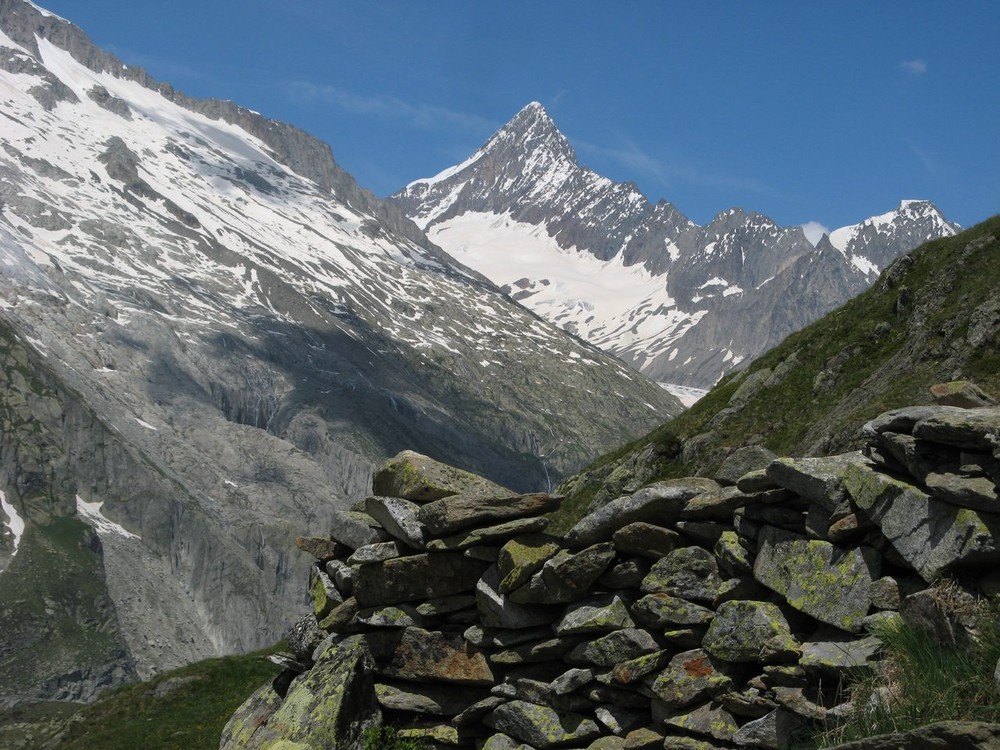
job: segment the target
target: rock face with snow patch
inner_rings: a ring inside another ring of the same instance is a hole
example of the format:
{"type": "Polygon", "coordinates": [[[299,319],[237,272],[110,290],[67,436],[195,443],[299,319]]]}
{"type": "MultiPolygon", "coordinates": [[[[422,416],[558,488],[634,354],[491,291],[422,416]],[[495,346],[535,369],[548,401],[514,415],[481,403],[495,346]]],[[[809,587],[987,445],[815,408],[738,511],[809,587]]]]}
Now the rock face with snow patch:
{"type": "Polygon", "coordinates": [[[371,196],[335,163],[328,146],[298,130],[227,102],[192,99],[93,46],[81,30],[29,2],[0,0],[0,113],[4,114],[0,172],[0,333],[11,379],[0,392],[0,413],[10,415],[0,456],[0,491],[25,524],[13,556],[13,531],[1,540],[8,566],[0,576],[6,619],[51,611],[83,618],[65,644],[5,627],[0,637],[0,685],[13,673],[28,675],[16,692],[21,698],[52,696],[78,665],[99,670],[110,664],[141,676],[200,657],[263,646],[280,636],[287,612],[301,605],[296,576],[307,562],[294,546],[295,534],[350,523],[339,511],[368,489],[372,464],[409,446],[517,490],[542,485],[680,410],[678,403],[628,368],[519,307],[481,276],[450,259],[396,208],[371,196]],[[65,553],[92,583],[96,614],[35,586],[65,553]],[[93,624],[101,637],[92,643],[80,634],[93,624]],[[52,663],[30,658],[48,647],[52,663]]]}
{"type": "Polygon", "coordinates": [[[833,232],[814,247],[798,227],[780,227],[765,216],[737,208],[720,213],[707,226],[698,226],[665,201],[652,205],[631,183],[616,183],[578,165],[574,151],[541,106],[533,102],[487,141],[484,146],[464,162],[431,178],[414,182],[390,198],[450,254],[504,287],[512,297],[554,322],[619,357],[655,380],[703,387],[866,288],[892,259],[929,239],[954,234],[956,229],[927,201],[903,201],[897,210],[833,232]]]}

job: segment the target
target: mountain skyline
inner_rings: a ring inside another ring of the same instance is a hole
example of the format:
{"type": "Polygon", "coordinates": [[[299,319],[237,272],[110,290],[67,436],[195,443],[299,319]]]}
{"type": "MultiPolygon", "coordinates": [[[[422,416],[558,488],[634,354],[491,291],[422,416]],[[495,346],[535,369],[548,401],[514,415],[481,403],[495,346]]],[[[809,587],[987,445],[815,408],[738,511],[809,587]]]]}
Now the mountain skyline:
{"type": "Polygon", "coordinates": [[[533,311],[621,359],[667,387],[710,388],[723,374],[767,350],[787,335],[864,290],[894,258],[926,241],[958,230],[930,201],[901,200],[895,209],[878,213],[810,242],[801,227],[781,227],[765,214],[735,208],[718,212],[709,224],[698,225],[665,200],[652,205],[632,183],[618,183],[579,164],[575,151],[541,104],[533,101],[469,157],[431,177],[413,182],[389,198],[453,258],[483,274],[533,311]]]}
{"type": "Polygon", "coordinates": [[[42,4],[88,30],[95,42],[191,95],[227,97],[273,118],[296,124],[332,145],[338,161],[366,187],[383,196],[461,159],[532,99],[542,102],[557,119],[585,165],[619,182],[633,181],[652,203],[664,197],[698,223],[707,223],[719,210],[734,206],[765,213],[784,226],[843,227],[879,207],[916,197],[930,199],[951,219],[966,227],[994,213],[1000,205],[1000,153],[990,130],[1000,106],[990,75],[1000,61],[990,33],[1000,21],[1000,8],[988,3],[964,3],[961,14],[945,3],[826,6],[781,3],[762,8],[678,7],[639,2],[625,9],[513,2],[501,10],[480,4],[439,3],[432,10],[390,1],[358,6],[244,3],[236,14],[231,5],[131,3],[127,12],[105,0],[85,4],[55,0],[42,4]]]}

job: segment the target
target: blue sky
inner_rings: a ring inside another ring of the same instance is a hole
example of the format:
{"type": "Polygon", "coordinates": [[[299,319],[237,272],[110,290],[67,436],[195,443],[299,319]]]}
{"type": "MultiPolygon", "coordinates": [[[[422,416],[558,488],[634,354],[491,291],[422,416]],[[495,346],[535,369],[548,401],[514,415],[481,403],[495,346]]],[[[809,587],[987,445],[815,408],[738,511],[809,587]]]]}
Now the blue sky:
{"type": "Polygon", "coordinates": [[[573,145],[581,163],[615,180],[635,182],[651,200],[667,199],[699,224],[733,205],[760,212],[785,225],[815,222],[834,228],[889,210],[902,199],[929,198],[952,220],[968,226],[1000,211],[1000,3],[991,1],[891,2],[720,2],[511,0],[498,4],[470,0],[341,2],[337,0],[171,0],[42,0],[39,4],[81,26],[97,44],[191,95],[226,98],[302,128],[330,143],[338,161],[366,187],[381,196],[463,160],[529,101],[540,101],[573,145]]]}

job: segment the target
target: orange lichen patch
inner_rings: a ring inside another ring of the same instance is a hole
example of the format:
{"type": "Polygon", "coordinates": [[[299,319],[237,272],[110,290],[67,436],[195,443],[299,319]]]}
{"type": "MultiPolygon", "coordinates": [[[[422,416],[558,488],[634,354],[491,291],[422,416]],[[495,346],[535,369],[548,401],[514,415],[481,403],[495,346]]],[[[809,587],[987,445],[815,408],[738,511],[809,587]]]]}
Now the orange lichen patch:
{"type": "Polygon", "coordinates": [[[701,677],[708,676],[714,673],[714,669],[708,660],[707,656],[700,656],[686,662],[682,665],[686,673],[693,677],[701,677]]]}

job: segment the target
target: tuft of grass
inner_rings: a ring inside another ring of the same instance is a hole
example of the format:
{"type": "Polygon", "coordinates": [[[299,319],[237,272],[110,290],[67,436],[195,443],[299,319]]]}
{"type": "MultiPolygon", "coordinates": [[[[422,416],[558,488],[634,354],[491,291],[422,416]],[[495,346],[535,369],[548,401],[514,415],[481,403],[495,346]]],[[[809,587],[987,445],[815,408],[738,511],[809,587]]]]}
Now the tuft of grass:
{"type": "Polygon", "coordinates": [[[429,750],[430,744],[422,739],[401,736],[397,728],[389,724],[380,724],[366,729],[362,736],[363,750],[429,750]]]}
{"type": "Polygon", "coordinates": [[[853,710],[846,723],[817,737],[816,747],[825,747],[878,735],[912,730],[939,721],[967,721],[1000,722],[1000,697],[994,675],[1000,655],[1000,629],[997,618],[1000,613],[1000,600],[980,603],[978,637],[966,646],[944,646],[927,631],[913,628],[900,620],[882,625],[875,634],[883,641],[883,659],[878,667],[860,678],[849,687],[853,710]]]}

